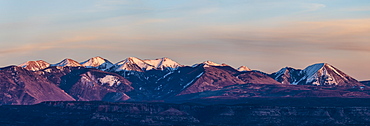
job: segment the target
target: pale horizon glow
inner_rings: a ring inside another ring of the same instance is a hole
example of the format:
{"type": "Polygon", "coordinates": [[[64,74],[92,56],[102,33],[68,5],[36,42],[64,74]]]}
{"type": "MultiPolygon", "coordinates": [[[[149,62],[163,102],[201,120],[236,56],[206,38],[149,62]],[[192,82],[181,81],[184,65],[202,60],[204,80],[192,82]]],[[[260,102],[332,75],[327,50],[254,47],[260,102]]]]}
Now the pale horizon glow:
{"type": "Polygon", "coordinates": [[[319,0],[301,0],[297,1],[285,0],[278,1],[274,0],[232,0],[228,1],[218,0],[159,0],[155,1],[143,0],[134,1],[122,0],[82,0],[78,1],[66,0],[45,1],[37,0],[14,1],[0,0],[0,59],[0,66],[17,65],[30,60],[43,60],[53,64],[67,58],[81,62],[98,55],[115,63],[129,57],[137,57],[141,59],[152,59],[168,57],[184,65],[190,65],[209,60],[218,63],[224,63],[234,67],[245,66],[268,73],[275,72],[286,66],[302,69],[315,63],[328,63],[359,80],[370,80],[370,24],[370,2],[363,0],[350,1],[346,0],[325,1],[319,0]]]}

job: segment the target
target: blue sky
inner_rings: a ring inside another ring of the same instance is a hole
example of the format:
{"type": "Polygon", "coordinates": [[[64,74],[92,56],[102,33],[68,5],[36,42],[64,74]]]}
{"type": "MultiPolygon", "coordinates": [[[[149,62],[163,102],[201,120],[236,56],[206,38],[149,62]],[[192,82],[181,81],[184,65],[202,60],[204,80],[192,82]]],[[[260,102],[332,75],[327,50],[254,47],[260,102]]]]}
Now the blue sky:
{"type": "Polygon", "coordinates": [[[278,70],[283,67],[288,66],[299,68],[303,68],[311,64],[319,62],[326,62],[333,65],[360,80],[370,79],[370,19],[370,2],[366,0],[295,0],[177,0],[137,0],[133,1],[119,0],[55,0],[51,1],[39,0],[0,0],[0,48],[1,67],[13,64],[19,64],[26,61],[42,59],[50,63],[56,63],[65,58],[70,58],[80,61],[96,56],[101,56],[115,62],[119,61],[132,56],[144,59],[153,59],[163,57],[168,57],[186,65],[190,65],[208,60],[220,63],[225,63],[235,67],[243,65],[270,73],[278,70]]]}

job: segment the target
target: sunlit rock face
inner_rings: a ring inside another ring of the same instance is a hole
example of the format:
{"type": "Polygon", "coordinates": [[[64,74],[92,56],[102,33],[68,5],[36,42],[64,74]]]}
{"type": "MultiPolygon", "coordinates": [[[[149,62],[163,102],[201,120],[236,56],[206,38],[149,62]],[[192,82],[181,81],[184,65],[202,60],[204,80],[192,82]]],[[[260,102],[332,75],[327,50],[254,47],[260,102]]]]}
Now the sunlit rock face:
{"type": "Polygon", "coordinates": [[[17,66],[22,67],[28,70],[32,71],[36,71],[46,68],[50,66],[50,64],[42,60],[38,60],[36,61],[28,61],[22,64],[21,64],[17,66]]]}

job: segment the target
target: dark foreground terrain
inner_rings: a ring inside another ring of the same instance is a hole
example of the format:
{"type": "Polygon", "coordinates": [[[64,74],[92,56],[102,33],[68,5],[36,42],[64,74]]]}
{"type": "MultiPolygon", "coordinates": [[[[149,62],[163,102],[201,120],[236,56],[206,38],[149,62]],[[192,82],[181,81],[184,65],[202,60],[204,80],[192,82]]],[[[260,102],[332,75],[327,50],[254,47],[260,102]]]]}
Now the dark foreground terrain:
{"type": "MultiPolygon", "coordinates": [[[[356,98],[261,98],[247,98],[243,104],[212,104],[176,103],[158,103],[152,102],[148,103],[142,102],[131,102],[113,103],[98,101],[90,101],[86,102],[80,101],[61,101],[44,102],[34,105],[9,105],[0,106],[0,125],[4,126],[23,125],[27,126],[38,125],[132,125],[366,125],[370,124],[370,99],[356,98]]],[[[233,101],[225,100],[225,103],[233,101]]]]}

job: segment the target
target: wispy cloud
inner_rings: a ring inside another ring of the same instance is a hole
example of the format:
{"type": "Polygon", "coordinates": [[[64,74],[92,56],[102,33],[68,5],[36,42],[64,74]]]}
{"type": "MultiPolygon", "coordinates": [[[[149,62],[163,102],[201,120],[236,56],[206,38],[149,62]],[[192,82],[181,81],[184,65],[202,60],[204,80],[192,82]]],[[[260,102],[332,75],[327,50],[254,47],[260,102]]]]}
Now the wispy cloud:
{"type": "Polygon", "coordinates": [[[107,11],[111,11],[119,9],[119,6],[131,4],[129,3],[133,3],[132,2],[124,0],[98,0],[100,1],[96,1],[92,9],[86,10],[89,12],[96,12],[107,11]]]}
{"type": "Polygon", "coordinates": [[[283,52],[288,52],[305,51],[309,52],[315,50],[317,51],[322,50],[341,50],[364,51],[370,51],[370,43],[368,42],[370,39],[370,27],[368,23],[370,19],[354,19],[352,20],[331,20],[327,21],[305,22],[288,22],[284,25],[278,27],[261,29],[256,28],[250,29],[248,25],[222,26],[214,26],[212,31],[207,31],[208,35],[207,36],[216,40],[238,44],[240,48],[246,48],[263,52],[272,52],[276,51],[283,52]]]}
{"type": "Polygon", "coordinates": [[[315,11],[326,7],[326,5],[318,3],[305,3],[307,4],[303,4],[302,6],[305,10],[306,11],[315,11]]]}
{"type": "MultiPolygon", "coordinates": [[[[31,43],[14,47],[11,47],[7,49],[1,49],[0,51],[0,55],[2,55],[10,53],[21,53],[37,51],[48,50],[56,48],[76,48],[76,46],[73,45],[76,44],[80,42],[91,41],[89,40],[93,40],[97,37],[86,37],[76,36],[76,37],[60,39],[61,40],[54,40],[36,43],[31,43]]],[[[77,47],[79,48],[81,48],[82,47],[77,47]]]]}

